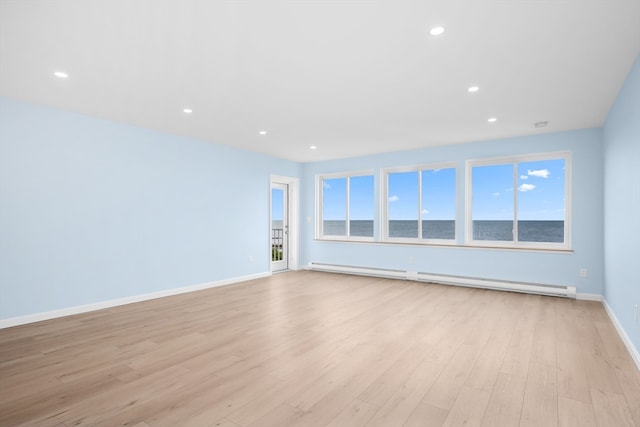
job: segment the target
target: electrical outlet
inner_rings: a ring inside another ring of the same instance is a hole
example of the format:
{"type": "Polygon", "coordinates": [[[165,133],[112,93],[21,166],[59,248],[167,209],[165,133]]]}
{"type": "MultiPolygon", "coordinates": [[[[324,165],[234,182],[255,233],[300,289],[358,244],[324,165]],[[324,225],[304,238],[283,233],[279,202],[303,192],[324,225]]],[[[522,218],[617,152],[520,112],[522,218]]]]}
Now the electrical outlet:
{"type": "Polygon", "coordinates": [[[581,278],[585,278],[588,277],[588,270],[585,268],[581,268],[579,273],[581,278]]]}

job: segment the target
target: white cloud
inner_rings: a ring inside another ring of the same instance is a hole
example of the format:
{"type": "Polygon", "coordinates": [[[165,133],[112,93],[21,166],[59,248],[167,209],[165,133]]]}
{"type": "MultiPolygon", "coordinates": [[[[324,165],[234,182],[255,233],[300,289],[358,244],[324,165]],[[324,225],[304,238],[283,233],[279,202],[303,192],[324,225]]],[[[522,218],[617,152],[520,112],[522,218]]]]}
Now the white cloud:
{"type": "Polygon", "coordinates": [[[329,189],[331,188],[330,184],[325,181],[323,181],[323,188],[325,189],[329,189]]]}
{"type": "Polygon", "coordinates": [[[551,174],[549,170],[545,169],[540,169],[542,170],[528,170],[527,174],[530,176],[533,176],[543,178],[548,178],[550,174],[551,174]]]}
{"type": "Polygon", "coordinates": [[[518,189],[519,189],[520,192],[525,192],[530,191],[536,188],[536,186],[532,184],[525,184],[527,183],[520,185],[518,189]]]}
{"type": "Polygon", "coordinates": [[[389,197],[388,201],[391,202],[395,202],[399,200],[400,198],[398,196],[394,195],[390,197],[389,197]]]}
{"type": "Polygon", "coordinates": [[[500,192],[495,192],[494,191],[493,196],[497,196],[496,197],[500,196],[500,192]]]}
{"type": "Polygon", "coordinates": [[[528,178],[528,175],[522,175],[521,174],[520,179],[525,180],[529,179],[528,178]]]}
{"type": "Polygon", "coordinates": [[[422,215],[428,215],[429,213],[430,212],[426,209],[423,209],[422,211],[422,215]]]}

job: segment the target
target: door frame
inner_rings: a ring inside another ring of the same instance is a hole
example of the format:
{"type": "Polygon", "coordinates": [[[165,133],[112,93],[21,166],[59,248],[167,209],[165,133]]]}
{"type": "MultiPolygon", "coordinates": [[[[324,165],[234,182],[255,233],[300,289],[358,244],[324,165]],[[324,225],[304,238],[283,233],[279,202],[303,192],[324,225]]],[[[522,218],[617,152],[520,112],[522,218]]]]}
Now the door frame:
{"type": "Polygon", "coordinates": [[[272,211],[271,190],[273,184],[284,184],[288,186],[288,192],[287,196],[288,204],[288,221],[289,227],[287,257],[288,270],[298,270],[299,232],[299,179],[295,178],[271,174],[269,185],[269,216],[268,239],[268,250],[265,251],[265,254],[269,254],[269,271],[272,272],[271,249],[271,230],[272,218],[271,220],[272,211]]]}

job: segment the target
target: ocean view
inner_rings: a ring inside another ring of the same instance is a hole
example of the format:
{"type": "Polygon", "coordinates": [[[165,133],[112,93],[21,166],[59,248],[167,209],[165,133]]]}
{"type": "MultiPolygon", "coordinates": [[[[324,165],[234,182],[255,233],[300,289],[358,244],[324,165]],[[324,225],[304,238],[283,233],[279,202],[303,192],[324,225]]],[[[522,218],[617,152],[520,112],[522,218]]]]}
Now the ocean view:
{"type": "MultiPolygon", "coordinates": [[[[526,242],[545,242],[562,243],[564,239],[564,221],[518,221],[519,241],[526,242]]],[[[475,240],[512,241],[513,221],[473,221],[473,235],[475,240]]],[[[455,221],[443,220],[422,220],[422,238],[437,239],[455,239],[455,221]]],[[[389,237],[404,238],[418,238],[418,221],[404,220],[391,220],[389,224],[389,237]]],[[[351,236],[369,237],[373,236],[373,220],[352,220],[350,224],[351,236]]],[[[324,234],[328,236],[344,236],[346,232],[346,222],[338,220],[329,220],[323,222],[324,234]]],[[[274,221],[274,229],[276,225],[274,221]]]]}

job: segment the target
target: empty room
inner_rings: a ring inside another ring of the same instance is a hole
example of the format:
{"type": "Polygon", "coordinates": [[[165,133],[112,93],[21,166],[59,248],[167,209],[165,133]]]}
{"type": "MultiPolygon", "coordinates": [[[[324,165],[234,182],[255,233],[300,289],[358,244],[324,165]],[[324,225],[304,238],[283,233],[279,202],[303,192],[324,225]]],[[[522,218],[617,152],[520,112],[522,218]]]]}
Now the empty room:
{"type": "Polygon", "coordinates": [[[640,426],[640,0],[0,0],[0,426],[393,427],[640,426]]]}

